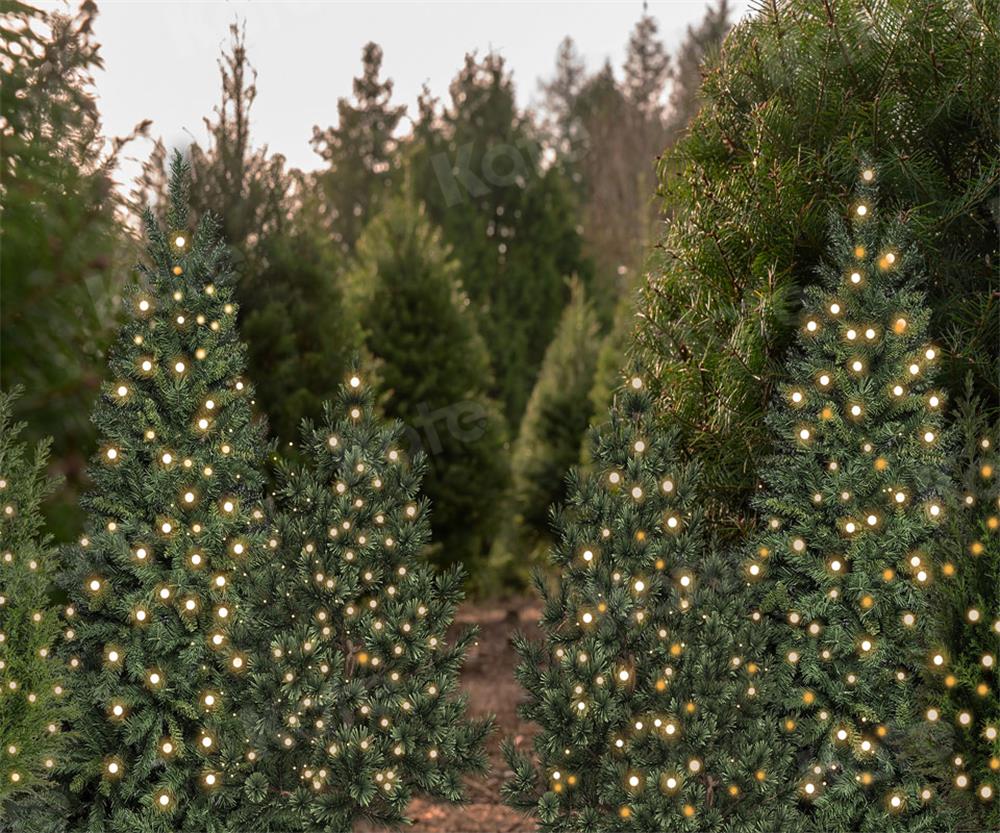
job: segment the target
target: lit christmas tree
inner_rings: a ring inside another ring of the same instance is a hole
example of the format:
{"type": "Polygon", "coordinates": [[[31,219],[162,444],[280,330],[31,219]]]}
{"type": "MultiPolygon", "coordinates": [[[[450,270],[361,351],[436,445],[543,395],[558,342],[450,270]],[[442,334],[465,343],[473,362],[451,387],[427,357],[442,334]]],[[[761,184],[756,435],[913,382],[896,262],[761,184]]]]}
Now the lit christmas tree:
{"type": "Polygon", "coordinates": [[[520,638],[515,643],[524,661],[517,675],[529,694],[521,714],[542,727],[534,745],[542,772],[509,744],[506,751],[514,775],[503,791],[511,806],[536,814],[543,831],[625,831],[798,830],[799,820],[789,793],[794,764],[788,739],[776,734],[762,702],[772,677],[767,664],[768,624],[753,607],[753,587],[733,558],[713,551],[699,513],[698,470],[680,459],[674,438],[657,431],[644,381],[635,375],[617,395],[609,424],[594,435],[592,477],[571,476],[568,505],[554,515],[559,537],[551,558],[561,573],[556,590],[541,575],[536,583],[546,603],[541,623],[546,638],[543,645],[520,638]]]}
{"type": "Polygon", "coordinates": [[[425,462],[407,457],[402,423],[383,420],[375,412],[371,390],[356,371],[342,387],[337,405],[328,404],[322,425],[304,425],[300,467],[284,467],[278,496],[282,510],[278,516],[285,568],[261,572],[257,582],[273,635],[250,671],[251,694],[244,706],[257,766],[246,791],[251,803],[244,822],[255,829],[348,831],[358,818],[389,827],[405,823],[407,802],[416,793],[456,802],[462,799],[461,776],[486,768],[483,741],[493,722],[466,718],[466,697],[456,695],[459,670],[476,633],[468,629],[449,645],[445,636],[462,596],[463,573],[458,566],[436,575],[423,554],[430,537],[429,504],[418,495],[425,462]]]}
{"type": "Polygon", "coordinates": [[[946,785],[949,799],[961,808],[971,821],[971,829],[984,830],[1000,829],[1000,689],[997,677],[998,648],[1000,644],[1000,496],[998,481],[1000,425],[990,420],[981,400],[970,395],[959,404],[956,428],[962,443],[955,465],[956,494],[942,538],[946,562],[938,589],[940,597],[939,630],[942,663],[934,681],[928,716],[953,729],[950,762],[952,780],[946,785]]]}
{"type": "Polygon", "coordinates": [[[784,631],[778,653],[787,683],[774,705],[774,731],[792,737],[806,759],[798,775],[800,807],[823,831],[931,831],[946,827],[936,786],[912,767],[905,750],[908,737],[924,728],[917,695],[919,679],[938,663],[933,649],[934,608],[929,586],[948,573],[933,539],[944,516],[948,487],[941,415],[943,396],[934,385],[939,350],[927,340],[929,312],[920,289],[919,257],[907,246],[903,223],[876,217],[873,168],[863,170],[849,225],[833,221],[829,261],[820,267],[820,285],[805,290],[802,328],[787,363],[789,377],[768,417],[777,455],[762,468],[763,488],[756,505],[766,523],[748,556],[747,570],[772,582],[765,608],[784,631]]]}
{"type": "Polygon", "coordinates": [[[265,449],[260,426],[252,420],[252,387],[243,379],[244,349],[237,337],[232,274],[213,219],[203,218],[195,231],[187,227],[187,170],[178,153],[171,166],[169,232],[161,230],[148,212],[145,217],[149,264],[139,267],[144,281],[125,298],[131,315],[109,357],[110,380],[103,385],[93,418],[103,439],[90,471],[95,486],[86,500],[88,532],[67,555],[68,626],[65,634],[74,708],[79,712],[71,788],[78,802],[70,824],[76,829],[105,832],[224,830],[234,797],[227,773],[245,752],[245,739],[231,694],[249,662],[230,638],[231,623],[243,614],[233,593],[251,553],[263,550],[259,458],[265,449]]]}
{"type": "Polygon", "coordinates": [[[48,442],[39,444],[31,454],[19,437],[24,425],[12,423],[12,402],[17,394],[0,393],[0,818],[13,819],[16,804],[47,787],[46,779],[62,763],[64,706],[63,669],[52,653],[60,627],[59,617],[48,596],[56,565],[55,551],[44,532],[40,505],[55,485],[47,475],[48,442]]]}

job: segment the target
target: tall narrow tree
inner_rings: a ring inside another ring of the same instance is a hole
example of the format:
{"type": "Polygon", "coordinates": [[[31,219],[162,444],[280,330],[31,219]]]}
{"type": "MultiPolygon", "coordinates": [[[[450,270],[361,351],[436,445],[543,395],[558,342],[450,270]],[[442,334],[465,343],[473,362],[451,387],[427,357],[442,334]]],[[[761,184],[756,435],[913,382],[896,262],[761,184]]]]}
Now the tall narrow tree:
{"type": "Polygon", "coordinates": [[[232,274],[215,220],[204,215],[196,228],[188,227],[187,170],[178,153],[171,164],[169,228],[161,229],[147,210],[145,217],[148,261],[140,267],[142,283],[126,295],[129,317],[109,357],[109,376],[93,415],[102,439],[90,471],[95,486],[85,501],[89,516],[86,534],[66,555],[65,586],[70,598],[64,651],[72,672],[69,683],[77,719],[71,790],[78,802],[70,822],[72,829],[93,831],[222,831],[235,798],[229,773],[246,749],[233,694],[248,658],[229,637],[231,623],[246,614],[234,594],[250,554],[264,546],[260,529],[262,430],[252,417],[253,389],[244,377],[245,351],[237,336],[232,274]]]}
{"type": "Polygon", "coordinates": [[[768,417],[776,454],[764,468],[757,506],[765,522],[748,556],[747,571],[753,578],[767,574],[774,586],[764,607],[782,632],[777,656],[785,683],[773,705],[775,733],[790,736],[802,751],[803,765],[797,777],[803,810],[822,831],[931,831],[947,826],[947,817],[933,773],[920,773],[904,750],[913,736],[926,730],[917,692],[920,679],[942,661],[934,641],[934,605],[929,586],[949,570],[934,538],[947,504],[946,448],[941,416],[944,394],[937,388],[940,349],[931,342],[922,267],[902,222],[879,216],[871,168],[864,169],[847,224],[833,221],[827,261],[819,268],[818,283],[805,292],[802,323],[788,362],[788,379],[768,417]]]}

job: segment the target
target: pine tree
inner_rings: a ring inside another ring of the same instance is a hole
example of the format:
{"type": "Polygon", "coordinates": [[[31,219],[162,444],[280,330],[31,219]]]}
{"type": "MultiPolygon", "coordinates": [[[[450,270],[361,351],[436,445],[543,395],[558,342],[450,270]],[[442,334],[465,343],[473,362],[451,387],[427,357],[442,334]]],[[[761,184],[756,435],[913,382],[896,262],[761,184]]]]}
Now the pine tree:
{"type": "Polygon", "coordinates": [[[931,679],[928,699],[937,710],[941,724],[951,727],[954,739],[942,750],[934,747],[935,753],[949,752],[947,762],[938,761],[952,776],[944,786],[949,800],[958,806],[969,821],[969,829],[982,830],[1000,829],[1000,686],[997,681],[998,641],[1000,630],[1000,501],[998,481],[1000,426],[984,407],[982,399],[969,390],[957,409],[956,431],[961,442],[953,467],[954,499],[940,540],[947,559],[938,588],[939,608],[935,621],[943,662],[939,672],[931,679]]]}
{"type": "Polygon", "coordinates": [[[500,555],[522,566],[533,560],[527,557],[548,546],[550,526],[549,506],[564,501],[567,474],[578,461],[582,439],[588,426],[588,395],[593,382],[600,341],[596,317],[582,287],[577,282],[552,342],[547,351],[512,451],[511,468],[511,519],[498,546],[505,551],[500,555]]]}
{"type": "Polygon", "coordinates": [[[54,490],[55,482],[47,474],[49,441],[42,441],[30,452],[20,437],[25,425],[12,422],[12,405],[19,393],[0,393],[0,584],[0,818],[12,819],[16,804],[31,794],[45,791],[50,775],[62,764],[65,745],[62,733],[66,712],[62,668],[52,651],[60,629],[59,613],[48,596],[57,564],[55,550],[44,531],[40,504],[54,490]]]}
{"type": "Polygon", "coordinates": [[[362,295],[361,305],[367,351],[377,360],[385,414],[406,424],[409,446],[425,450],[429,466],[423,489],[435,507],[432,522],[435,557],[442,565],[459,563],[471,565],[487,553],[498,525],[498,503],[505,490],[509,476],[504,453],[504,423],[495,403],[486,394],[491,381],[489,358],[459,279],[459,269],[421,211],[401,200],[389,204],[371,224],[360,241],[352,283],[362,295]]]}
{"type": "Polygon", "coordinates": [[[398,185],[400,158],[395,133],[406,111],[405,106],[391,106],[393,82],[380,78],[383,55],[382,48],[370,41],[362,50],[363,73],[353,81],[354,102],[342,97],[337,103],[338,125],[324,130],[314,126],[312,146],[328,166],[318,179],[326,198],[328,218],[334,238],[346,253],[351,252],[368,221],[376,214],[381,204],[392,196],[393,185],[398,185]]]}
{"type": "Polygon", "coordinates": [[[675,436],[656,430],[651,398],[641,376],[634,376],[617,395],[608,424],[594,435],[592,476],[571,478],[569,503],[554,515],[559,537],[551,558],[562,574],[554,590],[541,577],[537,583],[545,603],[541,623],[544,646],[520,637],[514,641],[524,661],[517,674],[529,695],[521,713],[542,727],[534,743],[541,771],[509,744],[505,750],[514,776],[503,791],[511,806],[536,813],[543,831],[628,831],[797,830],[800,825],[787,796],[793,759],[787,739],[775,734],[765,700],[773,675],[767,664],[769,625],[752,606],[752,587],[733,559],[714,550],[701,518],[698,469],[681,459],[675,436]]]}
{"type": "Polygon", "coordinates": [[[240,675],[246,671],[247,657],[229,637],[230,623],[245,615],[231,589],[239,584],[249,554],[262,549],[261,476],[256,465],[263,452],[262,428],[251,418],[252,388],[243,377],[245,352],[236,335],[233,278],[215,220],[205,215],[194,230],[188,227],[186,166],[177,153],[171,165],[169,227],[161,230],[148,210],[145,215],[148,262],[140,267],[143,282],[126,295],[131,315],[109,357],[109,374],[93,416],[103,439],[90,471],[95,486],[85,501],[89,519],[85,536],[67,553],[64,580],[70,599],[65,650],[72,671],[69,684],[77,720],[71,788],[78,801],[70,826],[95,833],[224,830],[236,786],[228,775],[245,751],[245,737],[234,713],[240,675]]]}
{"type": "Polygon", "coordinates": [[[988,405],[1000,402],[995,348],[1000,338],[994,268],[998,251],[996,227],[1000,137],[993,101],[997,99],[1000,58],[996,0],[889,0],[883,3],[765,3],[731,30],[719,57],[704,67],[700,112],[684,139],[666,151],[660,166],[659,192],[671,220],[654,251],[637,331],[641,357],[656,374],[652,380],[668,422],[681,428],[702,461],[710,510],[735,540],[769,444],[764,419],[793,330],[802,294],[825,250],[827,214],[849,200],[859,152],[875,153],[881,161],[881,178],[895,205],[910,211],[909,226],[928,264],[932,333],[945,348],[943,385],[956,396],[970,368],[988,405]]]}
{"type": "Polygon", "coordinates": [[[748,555],[747,569],[752,576],[768,575],[772,586],[764,608],[782,630],[777,651],[784,682],[773,704],[774,732],[789,735],[808,758],[797,777],[803,811],[824,831],[931,831],[948,827],[934,772],[921,773],[904,750],[916,734],[933,743],[935,735],[920,713],[918,682],[939,662],[933,634],[935,610],[929,586],[950,571],[934,538],[945,511],[948,488],[945,457],[949,442],[942,428],[943,393],[937,386],[941,350],[929,341],[929,317],[920,262],[902,220],[882,220],[875,204],[874,169],[863,170],[849,225],[833,219],[828,260],[821,265],[817,283],[805,290],[802,324],[787,365],[787,379],[768,417],[776,452],[762,468],[763,487],[756,504],[765,522],[748,555]]]}
{"type": "Polygon", "coordinates": [[[517,107],[513,81],[502,56],[492,53],[479,60],[470,53],[450,88],[450,103],[442,109],[427,95],[422,97],[409,162],[415,192],[462,267],[462,282],[490,357],[493,384],[490,394],[501,404],[513,433],[520,421],[539,368],[569,296],[567,279],[577,275],[589,292],[592,284],[592,264],[582,251],[577,201],[572,185],[558,166],[546,166],[532,118],[517,107]]]}
{"type": "Polygon", "coordinates": [[[288,569],[262,589],[268,594],[268,615],[277,625],[251,672],[251,733],[260,767],[247,825],[261,830],[269,812],[276,812],[268,829],[344,831],[360,818],[379,825],[405,824],[407,803],[415,793],[455,802],[462,799],[461,775],[485,768],[483,742],[492,720],[467,720],[465,697],[456,695],[458,673],[475,632],[467,629],[449,644],[445,637],[463,593],[461,566],[437,575],[423,556],[430,535],[429,502],[419,494],[424,457],[406,455],[404,426],[378,417],[370,387],[355,373],[342,387],[337,405],[329,405],[320,425],[305,425],[301,453],[305,466],[285,469],[279,493],[282,549],[288,569]]]}

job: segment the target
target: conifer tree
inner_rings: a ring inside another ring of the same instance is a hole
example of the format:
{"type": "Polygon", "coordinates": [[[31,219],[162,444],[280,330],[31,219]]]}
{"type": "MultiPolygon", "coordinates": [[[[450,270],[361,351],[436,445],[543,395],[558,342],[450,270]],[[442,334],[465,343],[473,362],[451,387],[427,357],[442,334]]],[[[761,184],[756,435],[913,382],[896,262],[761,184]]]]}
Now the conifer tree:
{"type": "Polygon", "coordinates": [[[982,398],[969,391],[957,409],[956,430],[961,444],[953,468],[954,498],[941,540],[947,562],[938,588],[939,606],[935,619],[943,663],[932,679],[928,698],[939,722],[951,728],[953,739],[944,749],[934,748],[937,753],[948,752],[948,760],[940,763],[951,776],[943,786],[949,800],[957,806],[975,830],[1000,829],[1000,685],[996,676],[1000,635],[1000,495],[998,485],[1000,426],[984,406],[982,398]]]}
{"type": "Polygon", "coordinates": [[[513,807],[536,813],[543,831],[628,831],[797,830],[799,820],[787,796],[793,763],[787,738],[776,734],[763,703],[773,675],[767,664],[769,625],[752,606],[751,586],[732,558],[714,550],[701,520],[698,467],[681,460],[675,436],[656,430],[651,398],[642,377],[634,376],[616,396],[609,424],[594,433],[593,475],[572,477],[569,501],[554,517],[560,535],[551,557],[562,576],[553,590],[540,577],[537,583],[545,602],[541,623],[544,645],[520,637],[514,642],[524,661],[517,674],[529,695],[521,713],[542,727],[534,743],[541,771],[509,744],[505,751],[514,774],[503,793],[513,807]]]}
{"type": "Polygon", "coordinates": [[[776,455],[763,466],[762,489],[756,504],[765,522],[747,557],[746,569],[752,577],[768,576],[772,586],[764,607],[781,631],[776,660],[785,680],[773,705],[775,733],[791,737],[805,759],[797,778],[803,812],[823,831],[929,831],[948,826],[934,772],[922,773],[904,751],[914,735],[926,732],[917,687],[936,662],[933,633],[935,612],[930,587],[949,571],[934,537],[945,514],[948,488],[941,411],[945,396],[936,386],[940,351],[928,337],[929,318],[920,262],[901,221],[881,218],[875,204],[874,169],[863,170],[849,225],[833,220],[828,258],[803,298],[803,318],[780,393],[768,417],[776,455]]]}
{"type": "Polygon", "coordinates": [[[398,184],[401,159],[394,134],[406,111],[405,105],[392,105],[393,80],[380,78],[383,52],[378,44],[369,41],[362,50],[362,75],[353,80],[354,101],[342,97],[337,103],[338,124],[324,129],[314,125],[312,143],[314,149],[329,167],[319,175],[318,182],[326,198],[329,223],[334,237],[346,254],[352,251],[364,228],[384,202],[392,196],[392,187],[398,184]]]}
{"type": "Polygon", "coordinates": [[[248,791],[253,801],[246,823],[259,830],[267,818],[273,830],[347,831],[358,818],[389,827],[405,823],[407,803],[415,793],[452,801],[462,800],[461,775],[485,768],[483,741],[493,721],[467,719],[465,697],[456,694],[459,670],[476,632],[467,629],[449,644],[445,638],[462,595],[463,571],[459,565],[437,575],[423,556],[430,536],[429,502],[419,494],[425,458],[406,454],[404,426],[378,417],[370,387],[355,372],[342,387],[337,404],[328,404],[323,422],[304,426],[300,467],[285,467],[278,493],[283,561],[287,568],[265,582],[269,619],[276,624],[250,674],[252,695],[248,703],[252,742],[259,767],[248,791]]]}
{"type": "Polygon", "coordinates": [[[70,597],[65,638],[76,735],[70,788],[79,802],[70,821],[72,829],[106,833],[224,830],[236,787],[230,774],[246,749],[234,696],[249,659],[229,636],[231,623],[245,615],[232,589],[240,583],[248,556],[262,547],[261,476],[257,467],[263,452],[262,429],[252,418],[253,389],[243,377],[245,352],[236,333],[233,277],[215,220],[205,215],[194,229],[188,227],[186,166],[177,153],[171,164],[169,226],[164,231],[146,211],[147,262],[139,267],[142,280],[124,299],[131,315],[109,357],[109,373],[93,415],[102,439],[90,471],[94,486],[85,503],[89,516],[86,534],[66,555],[65,587],[70,597]]]}
{"type": "Polygon", "coordinates": [[[48,596],[56,567],[56,551],[44,531],[40,504],[53,490],[55,483],[47,474],[49,441],[42,441],[30,452],[20,436],[25,426],[12,421],[12,404],[18,393],[0,393],[0,818],[10,819],[14,813],[13,805],[32,793],[43,792],[52,773],[63,763],[65,703],[62,668],[54,655],[54,645],[60,629],[59,613],[48,596]]]}
{"type": "Polygon", "coordinates": [[[815,267],[825,254],[827,215],[849,201],[859,151],[878,153],[886,197],[910,213],[909,227],[928,265],[932,334],[944,347],[942,385],[956,396],[970,368],[987,405],[1000,403],[995,357],[1000,331],[995,275],[998,246],[995,209],[1000,171],[1000,130],[992,102],[998,98],[1000,51],[996,0],[892,0],[884,3],[763,3],[728,34],[719,56],[703,68],[699,113],[687,135],[663,154],[658,192],[671,219],[651,257],[637,324],[637,341],[668,422],[681,428],[703,465],[709,509],[727,535],[736,540],[769,445],[763,418],[782,372],[782,359],[793,335],[802,287],[813,281],[815,267]]]}
{"type": "Polygon", "coordinates": [[[549,506],[564,500],[567,474],[578,461],[582,438],[586,432],[589,420],[588,395],[593,382],[600,341],[596,317],[581,285],[574,283],[573,293],[547,351],[512,451],[511,470],[512,477],[511,518],[498,544],[504,551],[503,555],[522,565],[540,546],[547,549],[550,525],[549,506]]]}
{"type": "Polygon", "coordinates": [[[487,394],[491,381],[489,357],[461,281],[459,267],[421,210],[401,200],[392,202],[370,225],[360,241],[352,282],[359,295],[367,349],[379,362],[380,388],[385,392],[384,407],[386,415],[407,424],[409,446],[425,450],[429,467],[423,489],[434,506],[432,521],[435,557],[442,565],[460,562],[469,565],[487,554],[499,524],[498,502],[507,485],[508,472],[503,450],[505,432],[502,415],[487,394]]]}

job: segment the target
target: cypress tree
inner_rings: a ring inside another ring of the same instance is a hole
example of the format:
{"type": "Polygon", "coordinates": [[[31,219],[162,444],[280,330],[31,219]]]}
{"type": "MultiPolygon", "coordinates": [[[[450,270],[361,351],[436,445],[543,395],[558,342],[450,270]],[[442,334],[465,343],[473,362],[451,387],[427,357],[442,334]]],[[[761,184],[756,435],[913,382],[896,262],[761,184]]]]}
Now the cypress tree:
{"type": "Polygon", "coordinates": [[[762,488],[756,505],[765,522],[748,555],[746,569],[753,578],[769,575],[770,589],[763,607],[780,630],[777,661],[784,681],[772,703],[775,734],[790,737],[801,751],[803,765],[796,777],[804,814],[822,831],[932,831],[951,823],[939,793],[939,773],[921,771],[905,750],[914,737],[937,738],[920,712],[919,683],[940,662],[934,638],[935,607],[930,586],[949,572],[935,537],[945,512],[948,490],[946,454],[949,445],[941,414],[946,395],[939,389],[940,348],[929,339],[930,318],[920,261],[902,220],[883,219],[875,203],[874,170],[866,167],[850,211],[850,226],[834,218],[828,256],[803,298],[803,318],[787,367],[787,378],[767,418],[777,453],[762,469],[762,488]]]}
{"type": "Polygon", "coordinates": [[[25,425],[13,422],[12,405],[20,391],[12,393],[0,393],[0,816],[13,822],[24,799],[44,792],[52,783],[47,779],[64,763],[65,742],[62,732],[66,713],[62,667],[55,657],[54,647],[60,628],[59,612],[48,596],[57,565],[56,551],[44,529],[40,504],[53,490],[56,482],[47,475],[49,441],[43,441],[30,451],[21,437],[25,425]]]}
{"type": "Polygon", "coordinates": [[[459,670],[476,633],[468,628],[449,643],[445,638],[462,596],[463,573],[459,565],[437,574],[423,556],[430,536],[430,506],[419,490],[424,467],[423,454],[407,455],[403,425],[377,416],[371,388],[355,373],[342,385],[337,404],[327,404],[322,422],[304,426],[300,456],[305,464],[284,467],[278,492],[281,559],[262,569],[256,583],[271,626],[250,671],[250,697],[243,704],[257,766],[246,791],[251,800],[241,826],[278,831],[349,830],[358,819],[389,827],[406,823],[406,807],[414,793],[454,802],[462,799],[462,775],[485,768],[484,742],[491,720],[468,721],[464,697],[456,694],[459,670]]]}
{"type": "Polygon", "coordinates": [[[765,704],[769,687],[780,681],[768,665],[771,625],[753,606],[753,589],[734,558],[715,549],[701,517],[698,467],[681,458],[676,435],[657,430],[651,398],[642,377],[636,374],[616,396],[609,423],[594,433],[592,475],[571,477],[568,503],[554,516],[559,534],[551,559],[561,573],[553,588],[540,576],[537,583],[544,600],[542,645],[519,637],[514,642],[524,661],[517,674],[528,695],[521,714],[542,727],[534,742],[539,768],[509,743],[505,749],[513,775],[504,789],[505,800],[516,808],[537,813],[541,831],[633,831],[796,830],[802,826],[788,796],[794,761],[788,739],[775,733],[765,704]]]}
{"type": "Polygon", "coordinates": [[[232,589],[241,583],[248,555],[263,549],[260,459],[263,452],[262,430],[252,417],[253,389],[243,377],[246,355],[236,333],[233,278],[215,220],[205,215],[194,230],[188,227],[187,167],[177,154],[171,165],[168,229],[160,228],[148,210],[145,215],[148,261],[139,267],[143,282],[128,292],[125,303],[131,314],[109,356],[109,373],[93,416],[102,438],[90,471],[94,486],[85,503],[89,519],[85,535],[66,554],[65,588],[70,598],[64,650],[71,669],[69,684],[76,720],[70,789],[78,801],[69,823],[72,829],[92,831],[224,831],[235,800],[237,781],[232,775],[245,751],[245,736],[237,716],[239,677],[246,671],[248,657],[230,637],[231,623],[246,615],[232,589]]]}

